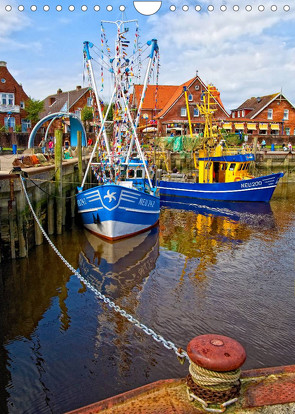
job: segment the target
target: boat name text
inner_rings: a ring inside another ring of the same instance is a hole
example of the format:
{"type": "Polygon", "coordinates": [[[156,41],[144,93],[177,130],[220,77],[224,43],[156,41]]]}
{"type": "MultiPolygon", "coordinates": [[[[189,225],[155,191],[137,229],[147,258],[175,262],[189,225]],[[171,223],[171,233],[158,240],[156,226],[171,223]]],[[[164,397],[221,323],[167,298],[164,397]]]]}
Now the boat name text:
{"type": "Polygon", "coordinates": [[[81,198],[83,199],[78,199],[77,201],[78,207],[81,207],[87,204],[87,203],[85,199],[86,198],[81,198]]]}
{"type": "Polygon", "coordinates": [[[141,198],[140,197],[139,204],[139,205],[147,207],[154,207],[155,201],[145,199],[141,198]]]}
{"type": "Polygon", "coordinates": [[[262,186],[262,181],[254,181],[256,182],[251,182],[241,183],[241,188],[246,188],[255,187],[262,186]]]}

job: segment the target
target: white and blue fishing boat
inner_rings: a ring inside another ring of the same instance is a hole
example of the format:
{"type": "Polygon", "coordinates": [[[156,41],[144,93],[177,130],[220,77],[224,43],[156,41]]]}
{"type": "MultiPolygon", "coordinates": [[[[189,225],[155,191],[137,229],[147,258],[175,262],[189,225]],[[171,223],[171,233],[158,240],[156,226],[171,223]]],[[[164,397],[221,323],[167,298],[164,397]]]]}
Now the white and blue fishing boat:
{"type": "Polygon", "coordinates": [[[281,172],[257,177],[250,174],[250,165],[255,159],[254,154],[248,153],[237,152],[225,147],[225,142],[220,135],[218,140],[218,137],[214,136],[212,125],[212,116],[214,111],[212,104],[210,86],[203,97],[203,105],[197,107],[205,117],[205,126],[204,135],[196,164],[198,174],[197,178],[198,182],[187,182],[176,179],[172,180],[168,178],[160,181],[159,186],[161,198],[166,196],[182,198],[189,198],[213,200],[228,201],[259,202],[269,202],[277,185],[279,180],[285,174],[281,172]]]}
{"type": "MultiPolygon", "coordinates": [[[[134,61],[138,49],[134,46],[128,59],[127,54],[127,49],[130,43],[127,39],[130,24],[137,23],[134,19],[129,21],[103,22],[102,23],[114,23],[117,29],[114,57],[110,55],[110,49],[106,40],[104,29],[102,29],[102,45],[106,46],[108,54],[107,67],[113,78],[113,91],[105,115],[102,115],[101,100],[98,94],[90,53],[90,49],[94,46],[89,42],[84,42],[84,55],[95,103],[94,113],[99,113],[97,138],[87,166],[81,186],[78,190],[77,199],[78,211],[81,215],[85,227],[90,231],[106,239],[114,240],[134,235],[147,230],[158,223],[160,210],[160,201],[157,189],[153,184],[150,175],[150,170],[141,147],[136,131],[140,117],[146,89],[150,78],[150,74],[157,62],[158,48],[157,41],[154,39],[146,43],[150,48],[146,70],[142,95],[137,113],[133,120],[129,106],[130,91],[134,78],[134,68],[139,63],[134,61]],[[109,139],[106,132],[105,123],[111,109],[114,110],[113,125],[113,136],[109,139]],[[86,178],[90,167],[98,181],[95,187],[84,189],[86,178]],[[96,154],[97,160],[93,161],[96,154]]],[[[138,30],[136,25],[134,45],[138,44],[138,30]]],[[[101,65],[105,62],[102,56],[101,65]]]]}

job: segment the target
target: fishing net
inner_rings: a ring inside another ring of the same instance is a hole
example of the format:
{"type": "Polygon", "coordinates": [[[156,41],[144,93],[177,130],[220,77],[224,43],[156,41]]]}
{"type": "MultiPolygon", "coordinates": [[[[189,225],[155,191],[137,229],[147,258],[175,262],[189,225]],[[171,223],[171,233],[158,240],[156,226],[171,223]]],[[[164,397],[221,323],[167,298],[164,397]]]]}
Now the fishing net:
{"type": "Polygon", "coordinates": [[[200,147],[202,144],[202,137],[198,137],[196,136],[192,137],[184,135],[180,135],[182,136],[168,137],[160,137],[155,139],[155,144],[163,150],[169,150],[175,152],[190,152],[194,150],[200,149],[200,147]]]}

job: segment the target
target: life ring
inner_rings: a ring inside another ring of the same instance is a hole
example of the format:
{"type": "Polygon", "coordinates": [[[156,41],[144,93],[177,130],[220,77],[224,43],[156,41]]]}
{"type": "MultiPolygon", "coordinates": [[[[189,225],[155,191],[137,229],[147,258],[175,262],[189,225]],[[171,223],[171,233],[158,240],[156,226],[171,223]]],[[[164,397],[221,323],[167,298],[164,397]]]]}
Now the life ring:
{"type": "Polygon", "coordinates": [[[241,179],[241,177],[235,177],[234,182],[242,180],[241,179]]]}

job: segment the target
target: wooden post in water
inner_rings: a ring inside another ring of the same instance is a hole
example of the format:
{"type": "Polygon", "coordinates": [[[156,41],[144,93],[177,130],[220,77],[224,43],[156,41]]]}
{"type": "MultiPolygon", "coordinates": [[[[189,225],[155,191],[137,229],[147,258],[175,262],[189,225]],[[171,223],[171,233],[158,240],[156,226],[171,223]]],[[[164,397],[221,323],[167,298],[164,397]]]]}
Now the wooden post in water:
{"type": "MultiPolygon", "coordinates": [[[[35,207],[34,209],[37,216],[42,226],[41,213],[42,215],[41,196],[41,191],[38,187],[34,187],[34,191],[33,194],[35,207]]],[[[34,221],[35,243],[37,245],[41,245],[43,242],[43,235],[35,219],[34,221]]]]}
{"type": "Polygon", "coordinates": [[[55,177],[56,185],[55,183],[56,205],[56,228],[57,234],[62,234],[63,215],[62,208],[63,203],[62,200],[62,153],[63,133],[63,129],[56,129],[55,132],[55,171],[56,169],[55,177]]]}
{"type": "Polygon", "coordinates": [[[26,239],[24,233],[24,216],[25,212],[26,202],[25,196],[23,190],[19,191],[16,196],[17,215],[18,231],[19,253],[19,257],[22,258],[27,256],[26,241],[26,239]]]}
{"type": "Polygon", "coordinates": [[[15,248],[15,224],[13,215],[14,195],[14,181],[15,180],[11,179],[9,180],[10,184],[10,198],[8,201],[8,214],[9,226],[10,240],[11,258],[15,260],[16,255],[15,248]]]}
{"type": "Polygon", "coordinates": [[[55,230],[54,221],[54,189],[53,184],[49,182],[48,185],[48,192],[49,196],[48,201],[48,211],[47,215],[48,221],[48,234],[50,235],[54,234],[54,228],[55,230]]]}
{"type": "Polygon", "coordinates": [[[258,136],[255,136],[253,140],[253,154],[256,160],[257,145],[258,137],[258,136]]]}
{"type": "MultiPolygon", "coordinates": [[[[71,190],[71,217],[74,218],[75,216],[75,212],[76,198],[75,200],[76,189],[74,186],[71,190]]],[[[75,181],[75,172],[71,175],[71,180],[73,184],[75,181]]]]}
{"type": "Polygon", "coordinates": [[[83,175],[82,156],[82,131],[77,131],[77,142],[78,168],[78,179],[80,185],[82,183],[83,175]]]}

